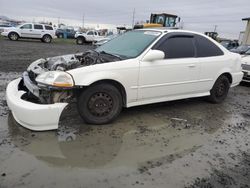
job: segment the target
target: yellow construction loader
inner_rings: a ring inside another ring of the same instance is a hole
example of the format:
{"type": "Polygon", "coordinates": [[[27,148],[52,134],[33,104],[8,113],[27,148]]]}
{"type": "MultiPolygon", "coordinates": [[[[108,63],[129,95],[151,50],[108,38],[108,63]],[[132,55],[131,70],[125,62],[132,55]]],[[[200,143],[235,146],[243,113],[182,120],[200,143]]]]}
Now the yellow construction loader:
{"type": "Polygon", "coordinates": [[[134,25],[134,29],[138,29],[154,27],[163,27],[176,28],[178,23],[180,22],[180,17],[179,17],[176,15],[164,13],[158,14],[154,14],[152,13],[150,17],[150,20],[143,24],[138,24],[134,25]]]}

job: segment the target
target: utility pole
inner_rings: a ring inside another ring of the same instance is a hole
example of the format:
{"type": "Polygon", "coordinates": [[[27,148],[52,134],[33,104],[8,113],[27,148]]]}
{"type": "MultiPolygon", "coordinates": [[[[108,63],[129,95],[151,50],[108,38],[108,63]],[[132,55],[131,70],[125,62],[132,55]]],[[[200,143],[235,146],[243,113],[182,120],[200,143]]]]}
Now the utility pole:
{"type": "Polygon", "coordinates": [[[58,29],[59,27],[60,21],[60,17],[58,17],[58,29]]]}
{"type": "Polygon", "coordinates": [[[216,32],[218,25],[215,25],[214,28],[214,32],[216,32]]]}
{"type": "Polygon", "coordinates": [[[84,24],[85,14],[83,12],[82,23],[82,28],[84,28],[84,24]]]}
{"type": "Polygon", "coordinates": [[[132,30],[134,26],[135,16],[135,7],[133,11],[132,22],[132,30]]]}

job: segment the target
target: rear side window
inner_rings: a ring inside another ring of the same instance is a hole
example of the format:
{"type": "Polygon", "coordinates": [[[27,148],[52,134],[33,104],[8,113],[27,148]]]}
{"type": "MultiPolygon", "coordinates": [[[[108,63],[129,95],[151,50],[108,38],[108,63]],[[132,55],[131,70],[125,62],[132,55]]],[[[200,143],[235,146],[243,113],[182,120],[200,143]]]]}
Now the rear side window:
{"type": "Polygon", "coordinates": [[[215,56],[219,56],[224,54],[223,51],[212,42],[206,38],[202,36],[198,35],[195,36],[196,40],[197,52],[197,57],[206,57],[215,56]]]}
{"type": "Polygon", "coordinates": [[[43,30],[43,26],[41,25],[34,24],[34,29],[43,30]]]}
{"type": "Polygon", "coordinates": [[[45,29],[48,30],[53,30],[53,27],[49,26],[45,26],[45,29]]]}
{"type": "Polygon", "coordinates": [[[193,36],[173,36],[169,38],[168,38],[159,45],[159,46],[155,48],[162,51],[165,53],[165,57],[166,59],[179,58],[186,58],[195,57],[195,51],[194,40],[193,36]]]}

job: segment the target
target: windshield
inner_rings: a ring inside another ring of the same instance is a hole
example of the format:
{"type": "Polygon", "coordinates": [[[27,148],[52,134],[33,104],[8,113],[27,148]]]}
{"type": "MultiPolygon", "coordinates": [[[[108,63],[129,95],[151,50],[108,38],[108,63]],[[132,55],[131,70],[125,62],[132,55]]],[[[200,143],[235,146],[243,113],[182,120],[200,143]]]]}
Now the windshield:
{"type": "Polygon", "coordinates": [[[96,49],[97,52],[103,52],[119,56],[123,58],[134,58],[138,56],[154,41],[160,36],[161,32],[155,31],[136,30],[138,31],[132,31],[122,34],[122,35],[115,38],[96,49]]]}
{"type": "Polygon", "coordinates": [[[14,26],[16,27],[17,28],[18,28],[24,24],[18,24],[14,26]]]}

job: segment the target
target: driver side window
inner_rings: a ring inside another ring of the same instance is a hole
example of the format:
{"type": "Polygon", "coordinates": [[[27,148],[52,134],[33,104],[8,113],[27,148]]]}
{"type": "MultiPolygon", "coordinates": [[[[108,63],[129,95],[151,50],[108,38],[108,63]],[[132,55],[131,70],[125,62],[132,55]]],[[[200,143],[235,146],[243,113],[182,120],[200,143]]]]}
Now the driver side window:
{"type": "Polygon", "coordinates": [[[32,24],[26,24],[20,27],[22,29],[32,29],[32,24]]]}
{"type": "Polygon", "coordinates": [[[172,36],[162,41],[157,45],[153,48],[155,49],[163,51],[165,54],[165,59],[184,58],[191,58],[195,57],[195,49],[194,38],[195,37],[191,36],[175,35],[177,36],[172,36]]]}
{"type": "Polygon", "coordinates": [[[87,35],[94,35],[94,34],[91,30],[90,33],[89,31],[87,35]]]}

